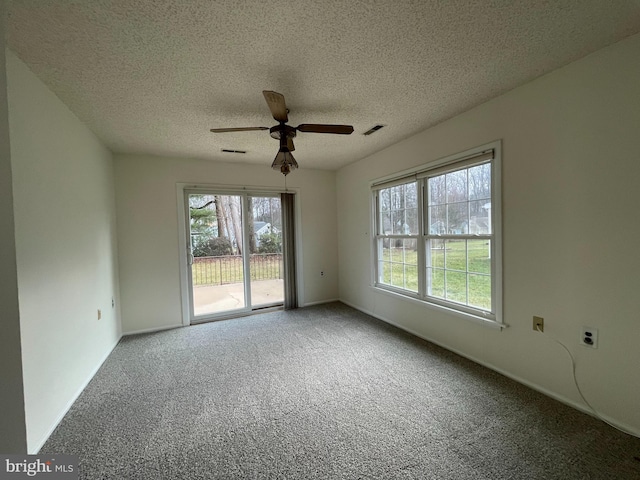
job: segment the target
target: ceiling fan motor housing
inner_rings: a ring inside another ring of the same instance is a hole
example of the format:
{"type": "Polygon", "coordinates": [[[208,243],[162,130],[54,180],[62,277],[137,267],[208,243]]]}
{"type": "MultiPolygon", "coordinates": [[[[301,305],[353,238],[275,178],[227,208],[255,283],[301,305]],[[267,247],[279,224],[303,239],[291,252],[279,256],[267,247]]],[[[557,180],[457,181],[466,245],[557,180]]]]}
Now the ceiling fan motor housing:
{"type": "Polygon", "coordinates": [[[288,138],[294,138],[296,135],[296,129],[283,123],[274,126],[269,129],[271,137],[275,139],[288,138]]]}

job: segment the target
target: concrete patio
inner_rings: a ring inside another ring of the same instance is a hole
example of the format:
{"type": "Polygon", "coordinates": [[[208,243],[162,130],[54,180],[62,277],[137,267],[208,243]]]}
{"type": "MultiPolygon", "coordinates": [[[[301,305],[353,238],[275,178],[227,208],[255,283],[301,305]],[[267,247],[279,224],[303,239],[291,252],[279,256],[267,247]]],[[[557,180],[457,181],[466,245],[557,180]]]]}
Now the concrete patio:
{"type": "MultiPolygon", "coordinates": [[[[196,316],[219,313],[229,310],[239,309],[246,307],[245,302],[244,287],[243,283],[232,283],[234,284],[194,286],[193,290],[194,312],[196,316]]],[[[270,305],[284,302],[284,286],[282,278],[269,280],[251,281],[251,290],[252,306],[270,305]]]]}

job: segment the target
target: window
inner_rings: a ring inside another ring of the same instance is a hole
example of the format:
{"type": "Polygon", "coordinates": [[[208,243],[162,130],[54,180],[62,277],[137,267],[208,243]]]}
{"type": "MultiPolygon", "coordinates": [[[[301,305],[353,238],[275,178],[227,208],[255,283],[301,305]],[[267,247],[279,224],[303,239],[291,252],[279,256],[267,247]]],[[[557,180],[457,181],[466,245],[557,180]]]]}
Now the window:
{"type": "Polygon", "coordinates": [[[445,159],[392,180],[373,184],[375,214],[375,286],[387,290],[482,319],[501,323],[500,219],[499,144],[445,159]]]}
{"type": "Polygon", "coordinates": [[[379,194],[380,222],[381,233],[379,263],[380,278],[382,283],[414,292],[418,292],[418,271],[417,252],[419,228],[418,215],[418,202],[416,182],[412,182],[381,190],[379,194]]]}

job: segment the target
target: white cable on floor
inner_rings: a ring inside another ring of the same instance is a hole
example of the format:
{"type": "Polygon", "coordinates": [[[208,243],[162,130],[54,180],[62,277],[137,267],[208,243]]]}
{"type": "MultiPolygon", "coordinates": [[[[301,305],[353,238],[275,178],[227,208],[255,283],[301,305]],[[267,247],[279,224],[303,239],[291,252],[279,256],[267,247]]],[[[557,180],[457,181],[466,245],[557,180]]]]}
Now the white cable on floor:
{"type": "MultiPolygon", "coordinates": [[[[571,360],[572,366],[572,375],[574,384],[583,402],[587,405],[594,415],[598,419],[612,427],[628,435],[638,438],[640,438],[639,436],[616,425],[604,419],[588,401],[583,394],[577,380],[576,375],[576,363],[574,358],[570,351],[564,344],[557,340],[553,338],[549,337],[553,341],[558,344],[566,351],[569,356],[571,360]]],[[[536,330],[541,333],[545,333],[540,329],[539,325],[536,325],[536,330]]]]}

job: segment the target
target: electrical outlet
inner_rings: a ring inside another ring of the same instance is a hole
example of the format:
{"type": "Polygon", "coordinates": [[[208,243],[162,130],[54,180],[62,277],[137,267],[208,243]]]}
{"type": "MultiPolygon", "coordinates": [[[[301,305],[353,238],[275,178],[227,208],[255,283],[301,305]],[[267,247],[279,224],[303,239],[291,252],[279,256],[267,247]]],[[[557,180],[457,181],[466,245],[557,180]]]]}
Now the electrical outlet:
{"type": "Polygon", "coordinates": [[[533,330],[535,331],[544,332],[544,318],[536,316],[533,316],[533,330]]]}
{"type": "Polygon", "coordinates": [[[582,329],[580,340],[582,345],[592,348],[597,348],[598,342],[598,330],[595,328],[585,326],[582,329]]]}
{"type": "Polygon", "coordinates": [[[324,271],[321,271],[320,274],[320,276],[324,276],[324,271]]]}

